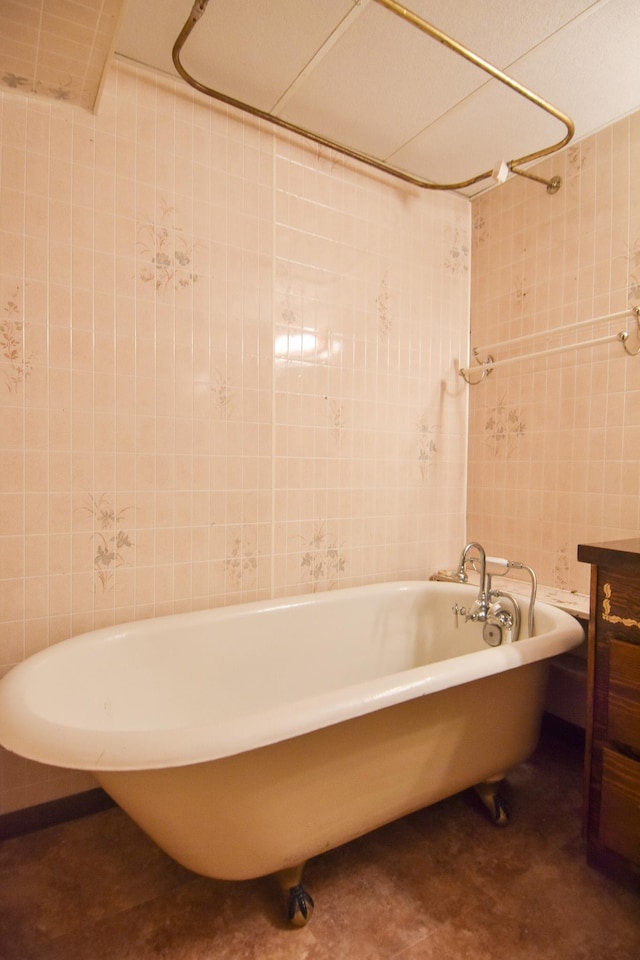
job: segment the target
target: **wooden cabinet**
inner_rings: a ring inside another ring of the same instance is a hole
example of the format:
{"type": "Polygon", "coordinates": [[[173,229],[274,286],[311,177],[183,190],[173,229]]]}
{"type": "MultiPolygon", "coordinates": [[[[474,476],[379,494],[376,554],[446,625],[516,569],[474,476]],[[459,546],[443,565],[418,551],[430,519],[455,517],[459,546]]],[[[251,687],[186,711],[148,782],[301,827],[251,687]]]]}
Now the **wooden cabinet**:
{"type": "Polygon", "coordinates": [[[587,858],[591,865],[640,878],[640,537],[630,540],[578,546],[578,559],[591,564],[591,602],[588,643],[588,694],[586,740],[584,827],[587,844],[587,858]]]}

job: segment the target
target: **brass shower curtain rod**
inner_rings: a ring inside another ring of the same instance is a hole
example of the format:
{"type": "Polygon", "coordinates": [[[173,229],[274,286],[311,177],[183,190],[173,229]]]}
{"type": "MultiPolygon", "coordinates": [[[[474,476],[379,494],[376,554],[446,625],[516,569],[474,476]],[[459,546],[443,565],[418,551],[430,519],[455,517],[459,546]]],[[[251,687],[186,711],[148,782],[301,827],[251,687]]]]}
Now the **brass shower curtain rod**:
{"type": "MultiPolygon", "coordinates": [[[[192,87],[210,97],[327,147],[421,188],[435,190],[455,190],[464,188],[494,176],[494,170],[488,170],[466,180],[449,183],[437,183],[412,174],[375,157],[289,122],[275,115],[208,87],[191,76],[181,63],[180,54],[188,37],[208,6],[209,0],[195,0],[192,10],[175,43],[172,52],[173,62],[178,73],[192,87]]],[[[575,131],[574,123],[567,115],[437,28],[394,0],[373,0],[377,3],[470,62],[565,125],[567,134],[556,143],[503,164],[505,178],[508,172],[545,184],[549,193],[556,193],[561,183],[560,177],[544,178],[523,170],[521,166],[562,149],[571,139],[575,131]]]]}

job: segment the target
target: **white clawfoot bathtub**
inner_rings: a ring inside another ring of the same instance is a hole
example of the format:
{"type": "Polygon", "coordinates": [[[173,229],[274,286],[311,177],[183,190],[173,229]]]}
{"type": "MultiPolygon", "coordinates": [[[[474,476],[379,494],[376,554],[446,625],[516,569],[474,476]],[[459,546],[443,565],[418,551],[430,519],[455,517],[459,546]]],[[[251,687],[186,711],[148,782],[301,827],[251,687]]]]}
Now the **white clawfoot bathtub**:
{"type": "Polygon", "coordinates": [[[430,581],[389,583],[172,616],[106,628],[56,644],[13,669],[0,683],[0,743],[20,755],[49,764],[92,771],[105,790],[170,855],[193,871],[221,879],[246,879],[276,872],[299,896],[294,923],[306,920],[312,901],[298,885],[304,861],[394,819],[484,781],[495,780],[529,756],[538,741],[549,659],[582,641],[582,629],[570,615],[545,604],[536,604],[536,636],[495,647],[483,643],[481,623],[456,622],[451,608],[474,600],[475,586],[430,581]]]}

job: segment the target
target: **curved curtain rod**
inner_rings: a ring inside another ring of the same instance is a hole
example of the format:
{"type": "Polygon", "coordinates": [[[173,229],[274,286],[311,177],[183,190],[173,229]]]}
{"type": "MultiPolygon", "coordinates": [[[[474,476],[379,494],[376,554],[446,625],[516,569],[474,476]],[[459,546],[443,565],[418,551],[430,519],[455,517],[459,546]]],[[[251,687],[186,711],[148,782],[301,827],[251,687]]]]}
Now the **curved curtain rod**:
{"type": "MultiPolygon", "coordinates": [[[[299,135],[421,188],[435,190],[455,190],[467,187],[493,176],[493,169],[466,180],[450,183],[436,183],[409,173],[374,157],[282,119],[275,115],[215,90],[201,83],[189,74],[180,61],[180,54],[185,43],[197,22],[206,10],[209,0],[195,0],[192,10],[175,42],[172,52],[173,63],[178,73],[190,86],[210,97],[299,135]]],[[[563,148],[573,137],[575,130],[574,122],[564,113],[437,28],[394,0],[373,0],[461,56],[564,124],[567,128],[565,136],[557,143],[508,162],[506,166],[511,173],[545,184],[549,193],[556,193],[562,181],[557,176],[549,180],[520,169],[521,165],[551,154],[563,148]]]]}

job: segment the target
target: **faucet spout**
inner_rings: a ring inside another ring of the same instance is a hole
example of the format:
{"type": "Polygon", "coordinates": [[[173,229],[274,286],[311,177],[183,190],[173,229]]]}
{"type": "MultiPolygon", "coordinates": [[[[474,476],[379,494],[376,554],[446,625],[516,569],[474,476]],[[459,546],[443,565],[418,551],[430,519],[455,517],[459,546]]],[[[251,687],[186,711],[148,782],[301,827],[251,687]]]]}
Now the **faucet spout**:
{"type": "Polygon", "coordinates": [[[481,564],[481,586],[483,587],[485,578],[486,564],[486,553],[481,544],[475,541],[470,541],[464,548],[461,554],[458,567],[458,577],[462,580],[466,580],[466,575],[465,568],[468,561],[470,553],[475,549],[478,553],[481,564]]]}
{"type": "Polygon", "coordinates": [[[468,618],[475,620],[486,621],[489,605],[485,584],[486,584],[486,553],[481,544],[476,541],[471,541],[465,547],[462,552],[459,563],[458,577],[461,581],[466,579],[466,575],[465,568],[468,562],[479,559],[480,563],[480,569],[479,573],[480,581],[478,597],[471,610],[467,612],[468,618]],[[472,556],[474,550],[477,556],[472,556]]]}

